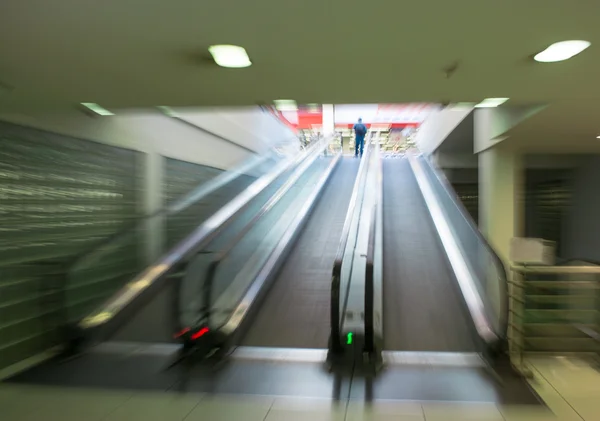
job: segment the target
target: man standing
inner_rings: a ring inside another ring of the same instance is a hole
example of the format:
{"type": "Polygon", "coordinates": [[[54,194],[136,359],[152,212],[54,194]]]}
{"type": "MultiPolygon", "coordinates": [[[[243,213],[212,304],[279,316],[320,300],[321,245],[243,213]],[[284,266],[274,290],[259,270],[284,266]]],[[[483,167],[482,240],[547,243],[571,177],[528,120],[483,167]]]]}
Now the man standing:
{"type": "Polygon", "coordinates": [[[364,146],[364,140],[367,132],[367,128],[362,122],[362,118],[359,118],[357,124],[355,124],[353,128],[355,133],[355,157],[358,157],[360,150],[360,155],[362,158],[364,146]]]}

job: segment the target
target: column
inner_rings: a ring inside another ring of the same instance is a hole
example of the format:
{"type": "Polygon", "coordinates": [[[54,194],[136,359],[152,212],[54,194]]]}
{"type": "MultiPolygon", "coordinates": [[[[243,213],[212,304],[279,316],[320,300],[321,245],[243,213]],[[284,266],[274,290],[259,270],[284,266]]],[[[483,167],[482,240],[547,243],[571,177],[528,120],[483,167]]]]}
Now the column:
{"type": "Polygon", "coordinates": [[[334,111],[334,104],[322,104],[322,114],[323,134],[326,136],[332,136],[335,130],[334,111]]]}
{"type": "Polygon", "coordinates": [[[164,215],[156,213],[164,207],[163,194],[164,164],[164,157],[153,150],[145,154],[145,162],[143,168],[143,182],[144,186],[143,190],[142,211],[144,215],[155,215],[151,218],[148,218],[142,228],[142,232],[139,238],[143,242],[143,246],[141,250],[144,262],[148,264],[152,263],[162,254],[164,242],[165,226],[164,215]]]}
{"type": "Polygon", "coordinates": [[[509,264],[509,249],[510,241],[513,237],[523,235],[523,227],[524,205],[521,194],[523,173],[521,156],[501,143],[478,154],[479,166],[479,222],[480,228],[488,240],[506,264],[509,264]]]}

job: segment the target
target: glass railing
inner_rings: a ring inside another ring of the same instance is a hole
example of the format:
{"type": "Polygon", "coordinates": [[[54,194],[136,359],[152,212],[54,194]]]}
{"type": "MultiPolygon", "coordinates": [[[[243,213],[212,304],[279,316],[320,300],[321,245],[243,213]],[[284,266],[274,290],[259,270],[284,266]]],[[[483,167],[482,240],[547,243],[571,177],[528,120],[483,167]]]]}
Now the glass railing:
{"type": "Polygon", "coordinates": [[[67,324],[77,322],[87,315],[116,293],[157,258],[182,240],[218,210],[247,188],[252,182],[272,168],[282,158],[271,151],[267,155],[253,157],[234,169],[223,172],[197,187],[157,213],[140,218],[127,228],[100,243],[90,250],[83,251],[66,269],[64,296],[64,311],[67,324]]]}
{"type": "Polygon", "coordinates": [[[418,158],[436,197],[444,213],[453,235],[459,246],[473,276],[475,287],[482,301],[486,319],[494,333],[499,339],[505,340],[507,332],[508,300],[507,290],[508,286],[506,272],[501,260],[485,239],[449,183],[441,173],[424,157],[418,158]]]}
{"type": "Polygon", "coordinates": [[[278,251],[292,243],[291,238],[297,230],[297,222],[307,211],[306,206],[336,157],[325,153],[325,143],[315,146],[303,162],[283,174],[241,214],[218,236],[192,258],[181,281],[178,297],[179,328],[181,334],[187,342],[204,329],[219,333],[225,337],[234,333],[241,323],[256,297],[265,292],[263,272],[274,272],[269,264],[278,251]]]}

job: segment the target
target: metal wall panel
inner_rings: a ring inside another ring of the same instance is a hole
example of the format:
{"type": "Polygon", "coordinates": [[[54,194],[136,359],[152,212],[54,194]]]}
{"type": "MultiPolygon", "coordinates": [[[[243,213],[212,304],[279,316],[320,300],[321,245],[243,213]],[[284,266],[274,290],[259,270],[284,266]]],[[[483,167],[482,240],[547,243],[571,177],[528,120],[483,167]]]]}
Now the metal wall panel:
{"type": "Polygon", "coordinates": [[[478,191],[478,183],[452,183],[453,187],[457,195],[475,222],[478,225],[479,200],[478,191]]]}
{"type": "MultiPolygon", "coordinates": [[[[64,305],[63,284],[66,266],[77,256],[130,223],[137,216],[138,185],[136,166],[136,157],[139,153],[8,123],[0,122],[0,368],[8,365],[48,348],[56,338],[59,311],[64,305]]],[[[79,284],[81,296],[90,295],[91,279],[87,277],[87,286],[83,289],[79,284]]],[[[107,261],[104,266],[119,266],[123,262],[107,261]]],[[[137,256],[137,251],[129,249],[125,256],[137,256]]],[[[136,245],[129,243],[128,248],[136,245]]]]}
{"type": "Polygon", "coordinates": [[[557,245],[557,255],[561,257],[562,247],[562,233],[567,213],[572,201],[572,188],[569,177],[570,173],[566,171],[561,172],[553,171],[529,171],[527,173],[525,200],[526,198],[526,236],[541,238],[548,240],[555,241],[557,245]]]}
{"type": "MultiPolygon", "coordinates": [[[[169,215],[166,222],[167,232],[166,239],[168,249],[183,239],[206,219],[240,193],[256,179],[247,175],[243,175],[213,193],[175,215],[169,215]]],[[[174,159],[166,158],[165,173],[163,189],[167,206],[171,204],[200,185],[219,175],[223,171],[211,167],[185,162],[174,159]]]]}

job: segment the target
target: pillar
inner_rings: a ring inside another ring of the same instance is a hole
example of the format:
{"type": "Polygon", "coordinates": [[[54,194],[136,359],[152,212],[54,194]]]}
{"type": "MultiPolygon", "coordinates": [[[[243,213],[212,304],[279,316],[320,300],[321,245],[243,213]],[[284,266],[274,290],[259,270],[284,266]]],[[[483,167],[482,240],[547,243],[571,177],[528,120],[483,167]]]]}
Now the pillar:
{"type": "Polygon", "coordinates": [[[490,243],[505,263],[509,264],[509,250],[510,240],[514,237],[523,235],[523,227],[524,205],[522,198],[523,171],[521,155],[511,150],[501,143],[478,154],[479,168],[479,224],[480,228],[490,243]]]}
{"type": "Polygon", "coordinates": [[[165,174],[164,165],[164,157],[152,150],[145,154],[145,161],[143,167],[143,190],[142,211],[143,215],[153,215],[153,217],[147,219],[138,238],[142,243],[141,253],[142,253],[143,262],[149,264],[155,261],[163,252],[165,229],[165,219],[163,214],[158,214],[162,209],[164,205],[163,194],[163,182],[165,174]]]}
{"type": "Polygon", "coordinates": [[[333,135],[335,130],[334,111],[334,104],[322,104],[322,115],[323,133],[325,136],[329,136],[333,135]]]}

